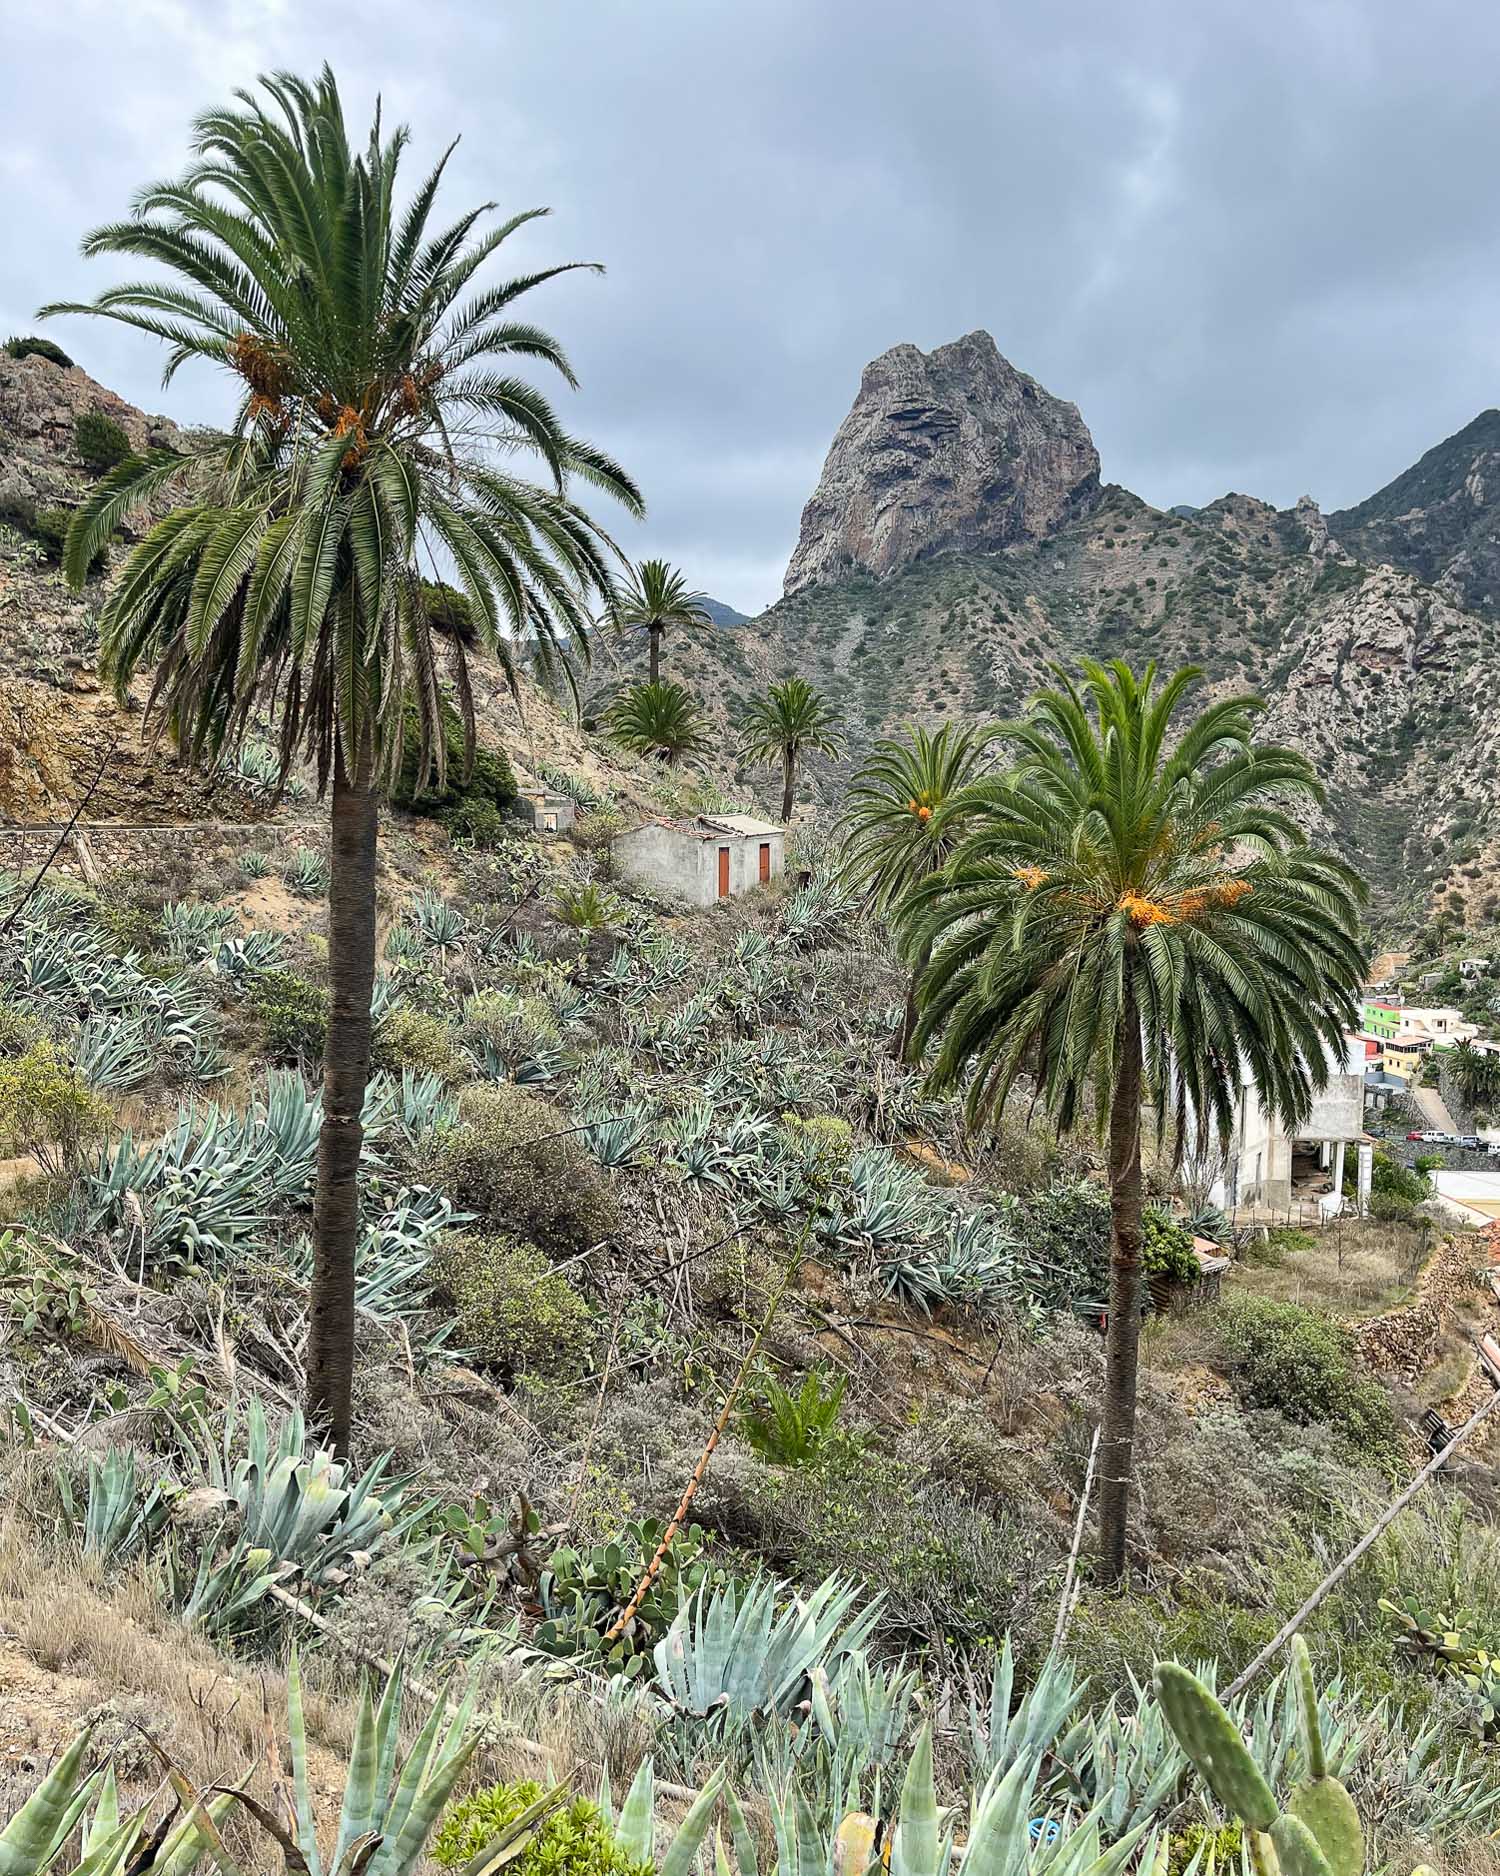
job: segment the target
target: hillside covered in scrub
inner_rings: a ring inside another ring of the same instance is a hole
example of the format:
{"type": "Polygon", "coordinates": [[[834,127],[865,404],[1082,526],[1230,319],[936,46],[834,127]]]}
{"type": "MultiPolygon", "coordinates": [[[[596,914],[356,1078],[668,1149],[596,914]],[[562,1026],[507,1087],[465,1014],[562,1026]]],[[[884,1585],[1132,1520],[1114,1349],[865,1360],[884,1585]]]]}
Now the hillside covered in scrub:
{"type": "MultiPolygon", "coordinates": [[[[299,1643],[305,1671],[335,1700],[359,1662],[404,1649],[425,1681],[483,1658],[485,1697],[565,1766],[656,1756],[658,1777],[696,1784],[720,1755],[783,1754],[825,1804],[831,1767],[896,1765],[917,1724],[966,1701],[1004,1641],[1020,1687],[1044,1671],[1099,1405],[1108,1210],[1087,1149],[1056,1143],[1020,1102],[988,1143],[887,1055],[905,982],[879,924],[857,914],[809,835],[801,856],[813,878],[689,918],[631,897],[589,840],[592,795],[575,845],[509,831],[491,848],[451,842],[429,821],[398,820],[385,847],[375,1081],[368,1101],[354,1449],[347,1469],[319,1454],[297,1414],[323,1022],[324,915],[312,861],[283,866],[273,836],[210,890],[140,877],[6,885],[0,1095],[12,1140],[5,1246],[9,1594],[46,1571],[76,1582],[66,1651],[11,1629],[0,1715],[44,1757],[86,1713],[139,1714],[114,1626],[215,1648],[226,1677],[299,1643]],[[693,1608],[761,1598],[778,1625],[808,1596],[780,1682],[694,1643],[693,1608]],[[622,1636],[610,1631],[705,1449],[749,1350],[750,1364],[667,1567],[622,1636]],[[810,1676],[827,1694],[794,1750],[787,1742],[810,1676]]],[[[1119,1777],[1129,1804],[1203,1817],[1166,1745],[1121,1763],[1119,1725],[1160,1654],[1242,1666],[1414,1464],[1413,1417],[1461,1388],[1466,1276],[1481,1255],[1414,1216],[1338,1227],[1338,1250],[1293,1232],[1241,1247],[1221,1305],[1147,1325],[1132,1593],[1079,1593],[1067,1629],[1068,1674],[1088,1677],[1090,1722],[1053,1774],[1056,1802],[1078,1803],[1119,1777]],[[1438,1264],[1461,1277],[1416,1365],[1381,1376],[1361,1359],[1362,1321],[1399,1308],[1438,1264]]],[[[1486,1634],[1495,1562],[1489,1463],[1473,1458],[1392,1529],[1307,1630],[1363,1794],[1385,1807],[1381,1842],[1463,1845],[1500,1809],[1481,1712],[1415,1649],[1386,1601],[1486,1634]]],[[[973,1726],[941,1734],[940,1778],[982,1781],[998,1747],[982,1700],[973,1726]]],[[[170,1697],[167,1728],[191,1757],[204,1722],[170,1697]]]]}
{"type": "MultiPolygon", "coordinates": [[[[510,308],[572,262],[472,289],[477,268],[534,215],[428,227],[444,164],[396,211],[404,134],[381,123],[356,147],[330,70],[276,75],[194,126],[198,164],[85,242],[174,270],[193,290],[138,282],[43,311],[123,319],[231,385],[230,429],[186,431],[115,400],[53,343],[18,334],[0,368],[0,1662],[0,1876],[404,1875],[430,1865],[479,1876],[930,1876],[1336,1876],[1500,1865],[1500,1538],[1495,1527],[1500,1226],[1472,1232],[1438,1202],[1414,1102],[1351,1059],[1378,919],[1416,915],[1489,817],[1440,742],[1405,764],[1418,703],[1458,736],[1493,642],[1475,530],[1449,488],[1473,437],[1417,476],[1440,515],[1419,572],[1356,562],[1313,509],[1283,516],[1238,496],[1182,518],[1105,487],[1083,420],[975,336],[928,357],[902,346],[872,366],[807,513],[782,604],[758,623],[730,620],[664,561],[623,562],[595,499],[639,520],[643,490],[511,366],[576,380],[559,343],[510,308]],[[1438,849],[1399,906],[1350,864],[1381,844],[1438,849]],[[652,680],[577,684],[585,653],[635,636],[652,680]],[[1269,712],[1237,694],[1249,674],[1275,678],[1269,712]]],[[[1341,524],[1419,558],[1401,490],[1341,524]]],[[[1451,892],[1423,942],[1435,958],[1466,928],[1451,892]]],[[[1474,1102],[1490,1083],[1453,1050],[1474,1102]]]]}

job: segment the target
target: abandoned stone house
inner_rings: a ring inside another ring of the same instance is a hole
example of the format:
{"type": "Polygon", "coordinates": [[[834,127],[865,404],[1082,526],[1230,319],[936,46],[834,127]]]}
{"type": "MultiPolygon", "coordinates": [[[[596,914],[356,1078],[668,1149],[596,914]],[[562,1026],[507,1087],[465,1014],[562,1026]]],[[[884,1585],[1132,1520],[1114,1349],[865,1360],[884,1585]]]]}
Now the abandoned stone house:
{"type": "Polygon", "coordinates": [[[523,788],[516,797],[514,811],[518,817],[528,822],[539,833],[565,834],[572,829],[576,816],[576,804],[570,796],[552,790],[523,788]]]}
{"type": "Polygon", "coordinates": [[[653,819],[617,837],[613,845],[614,859],[623,876],[658,897],[707,906],[779,877],[784,866],[784,828],[745,815],[723,814],[684,819],[653,819]]]}

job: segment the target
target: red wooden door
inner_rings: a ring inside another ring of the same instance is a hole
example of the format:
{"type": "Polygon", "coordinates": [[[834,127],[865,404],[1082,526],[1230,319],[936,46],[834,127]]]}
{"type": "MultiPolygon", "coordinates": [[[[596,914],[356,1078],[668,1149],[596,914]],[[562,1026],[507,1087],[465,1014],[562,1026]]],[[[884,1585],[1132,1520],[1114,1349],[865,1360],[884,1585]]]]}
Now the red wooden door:
{"type": "Polygon", "coordinates": [[[759,847],[759,879],[761,883],[769,882],[771,875],[771,847],[769,842],[760,842],[759,847]]]}
{"type": "Polygon", "coordinates": [[[730,885],[730,848],[722,845],[718,850],[718,898],[729,897],[730,885]]]}

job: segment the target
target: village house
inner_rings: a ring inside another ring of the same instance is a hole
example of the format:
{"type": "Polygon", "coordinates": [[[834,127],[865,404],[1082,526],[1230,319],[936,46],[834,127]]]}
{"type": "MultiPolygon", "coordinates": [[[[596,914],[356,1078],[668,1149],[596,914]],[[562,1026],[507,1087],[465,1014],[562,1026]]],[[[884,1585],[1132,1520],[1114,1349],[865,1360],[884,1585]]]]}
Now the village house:
{"type": "Polygon", "coordinates": [[[572,797],[557,791],[540,788],[521,788],[513,805],[518,818],[528,822],[539,834],[565,834],[572,829],[576,816],[576,805],[572,797]]]}
{"type": "Polygon", "coordinates": [[[1479,1026],[1465,1019],[1461,1010],[1451,1006],[1411,1006],[1393,998],[1366,996],[1362,1009],[1363,1036],[1376,1044],[1376,1052],[1369,1065],[1384,1073],[1410,1079],[1419,1073],[1424,1058],[1435,1049],[1453,1048],[1461,1041],[1473,1042],[1479,1034],[1479,1026]]]}
{"type": "Polygon", "coordinates": [[[1347,1146],[1364,1141],[1365,1043],[1363,1037],[1349,1036],[1341,1053],[1329,1053],[1327,1087],[1315,1097],[1308,1116],[1294,1134],[1263,1101],[1257,1084],[1247,1065],[1238,1097],[1234,1127],[1225,1153],[1212,1155],[1214,1165],[1198,1169],[1206,1178],[1208,1201],[1232,1212],[1240,1207],[1286,1212],[1298,1191],[1327,1185],[1330,1211],[1339,1208],[1347,1146]]]}
{"type": "Polygon", "coordinates": [[[628,880],[659,898],[708,906],[781,876],[784,864],[784,831],[782,826],[744,815],[718,814],[685,819],[665,818],[649,820],[618,836],[612,845],[615,864],[628,880]]]}

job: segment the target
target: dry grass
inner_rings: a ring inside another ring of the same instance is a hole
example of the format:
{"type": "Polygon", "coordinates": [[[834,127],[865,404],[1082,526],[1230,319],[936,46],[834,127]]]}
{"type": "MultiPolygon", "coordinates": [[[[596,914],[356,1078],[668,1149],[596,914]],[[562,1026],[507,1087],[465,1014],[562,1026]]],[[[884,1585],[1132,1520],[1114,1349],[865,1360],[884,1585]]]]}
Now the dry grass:
{"type": "Polygon", "coordinates": [[[1313,1248],[1289,1251],[1275,1260],[1251,1256],[1241,1261],[1231,1277],[1236,1286],[1249,1292],[1318,1309],[1352,1320],[1384,1313],[1408,1300],[1432,1247],[1432,1240],[1419,1230],[1400,1223],[1347,1218],[1309,1234],[1318,1240],[1313,1248]]]}

